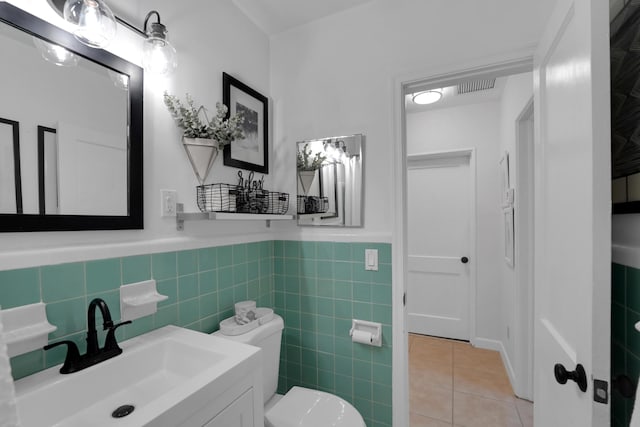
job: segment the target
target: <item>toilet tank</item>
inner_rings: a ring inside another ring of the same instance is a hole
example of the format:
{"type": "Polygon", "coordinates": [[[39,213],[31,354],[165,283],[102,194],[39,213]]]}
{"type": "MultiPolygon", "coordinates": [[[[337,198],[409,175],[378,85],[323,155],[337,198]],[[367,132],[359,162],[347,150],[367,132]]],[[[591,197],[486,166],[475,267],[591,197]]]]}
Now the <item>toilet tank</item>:
{"type": "Polygon", "coordinates": [[[252,330],[240,335],[231,336],[225,335],[218,331],[213,334],[218,337],[232,340],[259,347],[262,351],[263,389],[265,403],[275,395],[277,389],[280,355],[282,331],[284,327],[283,319],[275,313],[272,320],[252,330]]]}

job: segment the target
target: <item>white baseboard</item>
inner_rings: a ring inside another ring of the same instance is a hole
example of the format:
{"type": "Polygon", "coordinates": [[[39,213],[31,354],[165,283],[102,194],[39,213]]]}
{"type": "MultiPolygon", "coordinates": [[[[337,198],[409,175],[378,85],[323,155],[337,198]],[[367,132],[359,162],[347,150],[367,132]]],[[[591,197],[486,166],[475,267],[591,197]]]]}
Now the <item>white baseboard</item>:
{"type": "Polygon", "coordinates": [[[517,388],[516,385],[516,375],[512,364],[505,348],[502,342],[503,341],[481,338],[476,338],[472,341],[472,345],[479,348],[497,351],[500,353],[501,357],[509,378],[514,393],[517,388]]]}

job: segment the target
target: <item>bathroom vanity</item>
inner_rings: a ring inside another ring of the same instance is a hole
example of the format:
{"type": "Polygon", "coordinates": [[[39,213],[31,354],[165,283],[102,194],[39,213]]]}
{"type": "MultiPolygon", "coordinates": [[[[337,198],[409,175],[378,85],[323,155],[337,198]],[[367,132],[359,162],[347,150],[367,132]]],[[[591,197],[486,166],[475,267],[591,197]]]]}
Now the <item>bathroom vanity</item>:
{"type": "Polygon", "coordinates": [[[260,349],[171,325],[153,331],[121,343],[123,354],[73,374],[61,375],[58,365],[15,382],[18,411],[22,427],[55,426],[65,427],[94,425],[127,427],[152,426],[263,427],[263,403],[260,349]]]}

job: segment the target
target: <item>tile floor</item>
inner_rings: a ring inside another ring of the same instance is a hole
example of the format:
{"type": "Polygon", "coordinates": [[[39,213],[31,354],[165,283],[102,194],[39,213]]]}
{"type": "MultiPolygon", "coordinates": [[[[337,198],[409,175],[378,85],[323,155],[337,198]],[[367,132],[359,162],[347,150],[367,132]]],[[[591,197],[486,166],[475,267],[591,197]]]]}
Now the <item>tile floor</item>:
{"type": "Polygon", "coordinates": [[[494,351],[474,348],[468,343],[413,334],[409,334],[410,415],[410,427],[475,427],[533,427],[533,403],[515,397],[499,353],[494,351]]]}

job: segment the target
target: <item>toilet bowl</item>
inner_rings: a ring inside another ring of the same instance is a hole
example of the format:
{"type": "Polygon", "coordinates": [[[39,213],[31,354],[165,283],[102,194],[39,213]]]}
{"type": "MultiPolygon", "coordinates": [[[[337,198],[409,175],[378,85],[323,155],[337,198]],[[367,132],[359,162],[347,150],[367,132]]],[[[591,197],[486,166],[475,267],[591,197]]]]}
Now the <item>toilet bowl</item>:
{"type": "Polygon", "coordinates": [[[231,336],[222,334],[219,330],[213,334],[219,337],[241,342],[259,347],[263,350],[262,358],[263,364],[263,396],[265,407],[265,427],[367,427],[359,412],[349,403],[333,394],[297,386],[293,387],[284,396],[276,395],[280,357],[280,346],[284,322],[280,316],[274,315],[273,319],[243,334],[231,336]]]}

